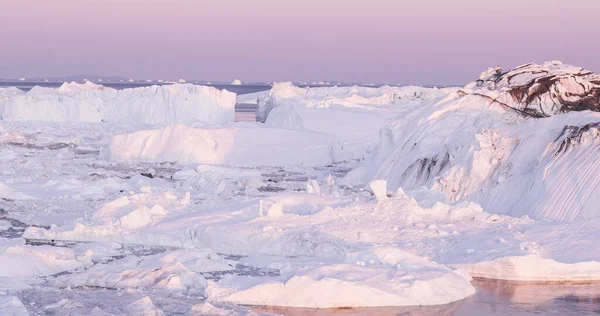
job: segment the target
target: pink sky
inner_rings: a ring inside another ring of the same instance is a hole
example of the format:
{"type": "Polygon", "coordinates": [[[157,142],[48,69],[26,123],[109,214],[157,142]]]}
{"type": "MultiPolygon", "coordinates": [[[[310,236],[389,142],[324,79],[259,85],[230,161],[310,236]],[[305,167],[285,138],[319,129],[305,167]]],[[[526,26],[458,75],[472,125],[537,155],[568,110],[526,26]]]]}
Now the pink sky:
{"type": "Polygon", "coordinates": [[[248,81],[327,81],[417,84],[461,84],[475,79],[484,68],[498,64],[506,68],[532,61],[559,60],[600,72],[600,28],[598,24],[600,0],[368,0],[305,0],[301,1],[273,0],[118,0],[0,0],[0,78],[78,75],[117,75],[141,79],[172,79],[181,78],[230,81],[237,78],[248,81]]]}

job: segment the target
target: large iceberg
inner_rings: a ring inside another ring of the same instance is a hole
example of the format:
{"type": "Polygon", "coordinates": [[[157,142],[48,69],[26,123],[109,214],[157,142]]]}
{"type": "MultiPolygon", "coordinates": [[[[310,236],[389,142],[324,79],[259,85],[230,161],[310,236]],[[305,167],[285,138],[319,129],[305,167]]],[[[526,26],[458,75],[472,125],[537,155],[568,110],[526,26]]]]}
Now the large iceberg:
{"type": "Polygon", "coordinates": [[[344,156],[341,160],[361,160],[368,156],[378,141],[378,132],[388,119],[395,117],[403,107],[409,106],[413,107],[420,104],[434,102],[456,88],[429,88],[414,86],[395,87],[385,86],[377,88],[356,86],[344,87],[329,87],[303,88],[295,86],[290,82],[276,83],[266,96],[260,97],[258,103],[257,120],[269,127],[312,131],[331,134],[338,138],[340,144],[344,149],[344,156]]]}
{"type": "Polygon", "coordinates": [[[487,211],[518,216],[527,215],[533,218],[568,221],[599,216],[596,206],[600,201],[600,168],[596,162],[600,154],[600,113],[585,111],[560,114],[574,110],[598,110],[596,104],[600,102],[594,82],[598,76],[575,67],[553,62],[541,66],[532,64],[522,66],[503,74],[499,70],[496,78],[473,83],[435,103],[406,107],[405,111],[389,122],[380,132],[380,143],[371,163],[370,179],[385,179],[392,189],[400,187],[406,190],[418,189],[424,186],[442,192],[450,201],[471,200],[481,204],[487,211]],[[546,80],[553,82],[550,86],[539,87],[546,80]],[[515,89],[525,94],[516,96],[515,89]]]}
{"type": "Polygon", "coordinates": [[[162,124],[196,122],[216,124],[228,123],[233,121],[236,94],[225,90],[221,90],[211,87],[188,84],[179,84],[143,87],[130,89],[117,90],[89,82],[82,84],[73,83],[64,84],[58,89],[37,87],[24,94],[13,93],[8,97],[0,98],[0,117],[6,121],[41,121],[64,122],[92,122],[133,121],[150,124],[162,124]]]}
{"type": "Polygon", "coordinates": [[[440,89],[415,86],[408,86],[398,87],[384,86],[376,88],[370,87],[353,86],[347,87],[330,87],[302,88],[295,86],[289,82],[282,82],[274,84],[268,96],[260,100],[257,116],[258,121],[265,122],[272,109],[277,107],[286,105],[310,108],[321,108],[340,107],[370,109],[374,109],[382,106],[386,107],[399,100],[426,100],[443,96],[448,93],[451,89],[444,88],[440,89]]]}
{"type": "Polygon", "coordinates": [[[197,163],[242,166],[282,166],[287,165],[324,166],[336,161],[336,152],[341,150],[336,144],[335,138],[323,133],[279,129],[242,127],[214,128],[194,128],[181,124],[175,124],[161,129],[151,130],[142,130],[129,134],[117,135],[112,138],[110,149],[111,160],[126,163],[149,162],[176,162],[183,165],[197,163]]]}

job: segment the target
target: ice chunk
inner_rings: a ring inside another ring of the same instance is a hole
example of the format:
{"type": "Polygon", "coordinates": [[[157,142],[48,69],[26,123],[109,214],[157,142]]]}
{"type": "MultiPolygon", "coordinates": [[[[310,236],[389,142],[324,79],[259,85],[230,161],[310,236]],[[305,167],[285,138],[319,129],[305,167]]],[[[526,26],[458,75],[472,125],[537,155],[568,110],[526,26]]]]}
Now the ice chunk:
{"type": "Polygon", "coordinates": [[[379,201],[385,200],[387,197],[387,181],[383,180],[374,180],[370,182],[369,186],[373,193],[376,199],[379,201]]]}
{"type": "Polygon", "coordinates": [[[46,276],[77,269],[84,267],[86,265],[77,259],[76,255],[72,250],[65,248],[59,248],[47,246],[34,247],[28,246],[11,246],[0,251],[0,277],[17,277],[46,276]]]}
{"type": "Polygon", "coordinates": [[[460,266],[473,277],[478,277],[514,281],[549,282],[595,282],[600,280],[600,262],[596,261],[581,262],[575,263],[563,263],[550,259],[543,258],[538,255],[516,256],[503,257],[489,261],[481,262],[474,264],[460,266]]]}
{"type": "Polygon", "coordinates": [[[397,250],[392,260],[384,255],[390,250],[383,252],[383,261],[378,262],[360,261],[365,263],[357,264],[335,263],[306,263],[300,268],[279,280],[269,279],[245,289],[243,284],[227,289],[220,289],[216,286],[207,290],[208,298],[212,300],[229,302],[248,305],[260,305],[323,308],[380,306],[402,306],[447,304],[462,299],[476,293],[470,282],[471,278],[463,273],[456,272],[420,257],[397,250]]]}

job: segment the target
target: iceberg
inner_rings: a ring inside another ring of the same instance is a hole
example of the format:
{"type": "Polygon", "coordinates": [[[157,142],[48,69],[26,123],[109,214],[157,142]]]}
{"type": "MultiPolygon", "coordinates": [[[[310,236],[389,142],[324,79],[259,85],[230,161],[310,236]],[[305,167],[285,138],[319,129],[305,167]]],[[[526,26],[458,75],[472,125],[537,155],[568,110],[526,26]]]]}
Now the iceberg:
{"type": "MultiPolygon", "coordinates": [[[[400,187],[406,190],[418,189],[424,186],[443,193],[450,201],[467,200],[477,202],[490,212],[567,222],[599,216],[596,206],[600,201],[600,187],[597,180],[600,176],[600,169],[595,162],[600,158],[600,116],[598,104],[600,98],[596,95],[600,89],[595,83],[598,76],[580,68],[553,62],[542,65],[528,64],[491,78],[472,83],[432,104],[426,103],[409,107],[381,128],[379,144],[369,163],[372,167],[369,179],[385,179],[392,190],[400,187]],[[552,81],[552,86],[541,88],[540,81],[552,81]]],[[[488,72],[483,73],[482,78],[488,78],[488,72]]]]}
{"type": "Polygon", "coordinates": [[[225,90],[221,90],[211,87],[188,84],[179,84],[143,87],[130,89],[117,90],[89,82],[82,84],[72,83],[64,83],[60,88],[54,89],[36,87],[24,94],[13,93],[11,97],[0,98],[0,117],[5,121],[39,121],[62,122],[95,122],[132,121],[149,124],[163,124],[193,122],[198,122],[212,124],[222,124],[233,122],[236,94],[225,90]]]}

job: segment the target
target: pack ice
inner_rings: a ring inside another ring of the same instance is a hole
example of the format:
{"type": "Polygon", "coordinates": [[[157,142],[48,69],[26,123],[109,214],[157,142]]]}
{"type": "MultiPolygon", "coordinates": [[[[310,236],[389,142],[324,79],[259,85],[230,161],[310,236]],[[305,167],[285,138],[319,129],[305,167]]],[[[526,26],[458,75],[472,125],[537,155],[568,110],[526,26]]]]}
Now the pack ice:
{"type": "MultiPolygon", "coordinates": [[[[600,282],[599,234],[597,144],[599,134],[598,76],[586,70],[554,61],[540,65],[527,64],[508,71],[490,68],[478,80],[462,88],[384,87],[333,87],[301,88],[288,83],[276,83],[270,91],[239,97],[239,101],[258,104],[258,122],[202,121],[201,116],[180,120],[161,112],[152,123],[132,114],[102,124],[83,122],[22,122],[5,119],[0,129],[0,198],[0,306],[15,312],[70,314],[164,314],[252,314],[246,305],[260,305],[315,308],[441,305],[459,301],[476,293],[472,278],[535,282],[600,282]]],[[[86,105],[103,99],[97,96],[124,93],[89,84],[40,89],[35,94],[88,98],[86,105]]],[[[27,92],[0,90],[2,105],[27,101],[27,92]]],[[[173,85],[174,89],[197,89],[189,85],[173,85]]]]}

